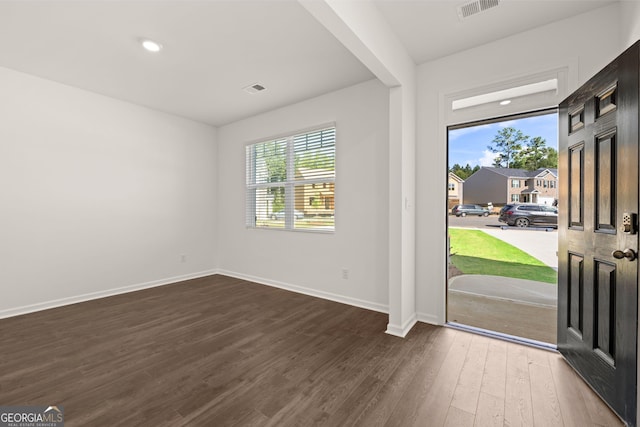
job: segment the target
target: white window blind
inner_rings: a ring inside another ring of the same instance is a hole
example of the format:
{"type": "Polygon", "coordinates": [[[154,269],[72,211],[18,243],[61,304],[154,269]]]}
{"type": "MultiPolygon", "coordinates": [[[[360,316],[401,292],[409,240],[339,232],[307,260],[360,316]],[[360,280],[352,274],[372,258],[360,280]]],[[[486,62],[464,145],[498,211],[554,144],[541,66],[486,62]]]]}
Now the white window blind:
{"type": "Polygon", "coordinates": [[[320,129],[263,142],[246,145],[246,225],[250,227],[313,231],[333,231],[335,227],[335,152],[336,134],[335,125],[320,129]]]}

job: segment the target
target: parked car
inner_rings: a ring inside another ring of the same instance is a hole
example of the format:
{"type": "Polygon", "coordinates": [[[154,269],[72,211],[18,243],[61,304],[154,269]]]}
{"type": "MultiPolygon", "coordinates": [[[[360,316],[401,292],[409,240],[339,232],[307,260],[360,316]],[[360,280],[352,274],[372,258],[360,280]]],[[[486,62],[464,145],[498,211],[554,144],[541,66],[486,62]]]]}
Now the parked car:
{"type": "Polygon", "coordinates": [[[475,204],[465,204],[461,205],[456,205],[452,208],[451,213],[457,217],[469,215],[488,216],[490,213],[489,209],[475,204]]]}
{"type": "MultiPolygon", "coordinates": [[[[282,210],[271,214],[271,219],[274,220],[284,220],[285,216],[285,214],[284,210],[282,210]]],[[[294,214],[295,219],[304,219],[304,213],[296,210],[295,209],[294,214]]]]}
{"type": "Polygon", "coordinates": [[[532,225],[540,225],[557,227],[558,209],[553,206],[538,204],[507,204],[500,210],[499,221],[505,223],[510,226],[525,227],[532,225]]]}

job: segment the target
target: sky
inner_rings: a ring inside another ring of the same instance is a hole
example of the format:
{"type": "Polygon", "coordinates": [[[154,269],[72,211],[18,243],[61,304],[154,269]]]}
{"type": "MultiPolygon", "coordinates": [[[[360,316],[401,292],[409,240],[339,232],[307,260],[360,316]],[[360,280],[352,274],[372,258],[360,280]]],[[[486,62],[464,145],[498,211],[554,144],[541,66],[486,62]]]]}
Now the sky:
{"type": "Polygon", "coordinates": [[[521,130],[523,134],[532,137],[539,136],[546,140],[546,146],[558,149],[557,113],[555,113],[538,116],[470,127],[453,130],[449,131],[449,168],[457,163],[464,167],[468,163],[472,168],[477,165],[484,166],[492,166],[496,153],[492,153],[487,147],[492,144],[492,140],[501,128],[510,127],[521,130]]]}

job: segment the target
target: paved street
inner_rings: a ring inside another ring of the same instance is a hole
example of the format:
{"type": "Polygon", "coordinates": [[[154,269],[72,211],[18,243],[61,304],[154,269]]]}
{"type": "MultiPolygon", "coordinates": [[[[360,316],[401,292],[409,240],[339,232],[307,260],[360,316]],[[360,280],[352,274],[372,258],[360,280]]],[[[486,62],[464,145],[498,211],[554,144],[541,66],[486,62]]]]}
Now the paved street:
{"type": "Polygon", "coordinates": [[[471,216],[461,217],[457,217],[454,215],[448,215],[449,227],[465,227],[472,228],[495,227],[499,227],[505,223],[499,223],[497,215],[490,215],[487,217],[471,216]]]}

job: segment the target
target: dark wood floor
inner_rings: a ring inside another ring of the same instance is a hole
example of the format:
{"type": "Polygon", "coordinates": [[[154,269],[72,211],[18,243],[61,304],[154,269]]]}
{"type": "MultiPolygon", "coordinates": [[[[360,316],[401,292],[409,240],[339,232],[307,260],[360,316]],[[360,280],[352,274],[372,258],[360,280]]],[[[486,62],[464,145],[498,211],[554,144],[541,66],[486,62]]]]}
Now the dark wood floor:
{"type": "Polygon", "coordinates": [[[458,426],[521,425],[552,426],[622,425],[619,421],[557,354],[441,327],[418,323],[404,340],[385,334],[387,315],[221,276],[210,277],[7,319],[0,320],[0,405],[64,405],[67,426],[166,425],[257,426],[320,425],[458,426]]]}

